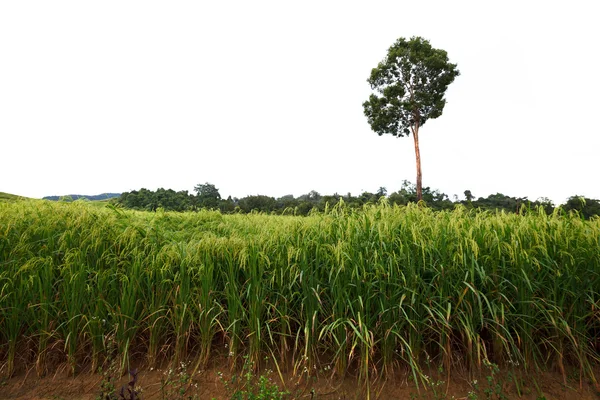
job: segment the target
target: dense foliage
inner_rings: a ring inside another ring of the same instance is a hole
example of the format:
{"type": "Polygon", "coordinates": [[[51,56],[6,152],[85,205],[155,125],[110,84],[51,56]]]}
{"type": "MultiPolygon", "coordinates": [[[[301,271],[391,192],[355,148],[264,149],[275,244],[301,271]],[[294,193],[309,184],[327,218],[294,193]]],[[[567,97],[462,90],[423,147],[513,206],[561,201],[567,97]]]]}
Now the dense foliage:
{"type": "MultiPolygon", "coordinates": [[[[307,215],[313,210],[322,212],[342,201],[346,207],[360,208],[367,204],[375,204],[382,198],[386,198],[390,204],[403,205],[417,202],[416,186],[404,180],[401,189],[388,195],[387,189],[381,186],[376,193],[364,192],[355,197],[350,193],[344,194],[322,195],[316,191],[297,197],[287,195],[279,198],[263,195],[252,195],[239,199],[230,197],[222,199],[218,189],[212,184],[196,185],[196,195],[183,191],[177,192],[160,188],[156,192],[145,189],[123,193],[119,198],[113,199],[114,203],[130,209],[153,211],[160,209],[167,211],[192,211],[204,208],[219,210],[223,213],[247,213],[255,211],[279,214],[307,215]]],[[[551,214],[555,208],[554,204],[548,199],[543,198],[533,201],[523,198],[512,197],[499,193],[490,195],[486,198],[480,197],[476,199],[469,190],[465,190],[465,200],[450,199],[448,195],[437,190],[425,186],[422,190],[422,198],[426,205],[434,210],[451,210],[457,205],[484,210],[501,210],[518,213],[528,209],[543,207],[547,214],[551,214]]],[[[573,195],[561,208],[565,211],[578,211],[585,219],[600,214],[600,201],[573,195]]]]}
{"type": "Polygon", "coordinates": [[[437,212],[415,205],[393,206],[385,202],[355,210],[341,204],[323,213],[313,213],[307,217],[256,214],[227,216],[217,211],[147,213],[75,202],[20,201],[0,203],[0,360],[10,375],[16,366],[35,364],[40,375],[48,369],[49,359],[66,361],[74,371],[83,364],[101,365],[110,346],[116,346],[123,369],[129,365],[131,354],[144,355],[151,364],[162,358],[176,360],[195,358],[201,366],[215,353],[229,352],[232,362],[244,353],[257,362],[267,355],[277,361],[279,367],[300,375],[305,371],[330,366],[340,375],[352,370],[365,380],[400,367],[408,369],[417,382],[422,382],[424,361],[428,360],[448,370],[458,365],[474,368],[487,359],[503,365],[518,364],[529,370],[550,365],[572,364],[595,383],[593,368],[600,356],[600,219],[585,220],[560,213],[548,215],[541,209],[521,215],[502,212],[476,212],[465,207],[437,212]]]}

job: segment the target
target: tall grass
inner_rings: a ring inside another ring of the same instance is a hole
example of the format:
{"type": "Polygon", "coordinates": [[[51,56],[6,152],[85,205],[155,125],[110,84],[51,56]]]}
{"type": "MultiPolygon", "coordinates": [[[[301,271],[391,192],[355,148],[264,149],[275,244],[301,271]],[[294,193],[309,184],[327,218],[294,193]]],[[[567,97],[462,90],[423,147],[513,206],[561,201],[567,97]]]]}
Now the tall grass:
{"type": "Polygon", "coordinates": [[[39,374],[47,373],[50,353],[75,372],[84,363],[96,368],[107,358],[109,344],[115,343],[123,371],[134,359],[145,358],[150,362],[196,358],[198,367],[207,364],[213,353],[229,354],[233,369],[240,355],[248,355],[256,364],[267,355],[278,363],[277,367],[301,375],[330,366],[336,374],[356,373],[363,381],[405,370],[418,382],[424,382],[427,365],[438,365],[448,371],[459,365],[475,372],[485,360],[534,371],[554,364],[565,375],[565,365],[577,366],[582,376],[597,382],[592,370],[600,355],[600,220],[584,221],[575,215],[547,214],[531,210],[523,215],[468,211],[462,208],[449,212],[436,212],[416,206],[398,207],[383,203],[355,211],[339,205],[325,213],[308,216],[224,215],[209,211],[194,213],[149,213],[93,207],[83,202],[65,203],[26,201],[0,204],[0,356],[5,374],[11,375],[17,366],[35,363],[39,374]]]}

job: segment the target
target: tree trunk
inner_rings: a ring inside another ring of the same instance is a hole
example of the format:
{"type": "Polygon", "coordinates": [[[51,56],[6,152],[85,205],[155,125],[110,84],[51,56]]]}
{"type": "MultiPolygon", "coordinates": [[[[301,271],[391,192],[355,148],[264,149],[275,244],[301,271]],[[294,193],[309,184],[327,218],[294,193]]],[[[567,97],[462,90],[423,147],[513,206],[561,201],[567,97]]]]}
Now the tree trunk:
{"type": "Polygon", "coordinates": [[[417,176],[416,181],[417,201],[422,201],[422,182],[421,163],[419,145],[419,141],[418,137],[419,125],[417,121],[412,130],[414,141],[416,161],[417,176]]]}

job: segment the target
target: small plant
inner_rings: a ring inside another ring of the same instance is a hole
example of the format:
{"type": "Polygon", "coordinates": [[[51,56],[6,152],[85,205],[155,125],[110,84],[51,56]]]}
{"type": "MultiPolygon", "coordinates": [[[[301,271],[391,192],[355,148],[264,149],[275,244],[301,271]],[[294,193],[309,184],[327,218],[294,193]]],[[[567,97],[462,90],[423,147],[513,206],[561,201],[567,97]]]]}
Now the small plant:
{"type": "Polygon", "coordinates": [[[475,391],[469,391],[467,395],[467,399],[470,400],[478,400],[478,397],[475,391]]]}
{"type": "Polygon", "coordinates": [[[117,361],[116,352],[116,342],[114,330],[105,336],[105,351],[106,357],[105,362],[106,368],[99,367],[98,372],[102,373],[103,377],[100,384],[100,392],[96,399],[97,400],[141,400],[140,396],[142,389],[136,385],[138,372],[137,368],[128,372],[131,378],[127,385],[122,386],[117,397],[116,390],[116,377],[120,377],[120,369],[117,361]]]}
{"type": "Polygon", "coordinates": [[[182,361],[177,369],[170,368],[166,371],[165,375],[161,380],[161,399],[168,400],[195,400],[199,397],[195,394],[193,395],[189,393],[192,386],[196,388],[198,384],[192,384],[192,379],[187,370],[189,365],[182,361]]]}
{"type": "MultiPolygon", "coordinates": [[[[486,399],[489,400],[495,399],[500,400],[508,400],[507,395],[503,391],[503,383],[499,376],[499,368],[497,364],[493,363],[486,359],[483,359],[484,366],[489,369],[489,375],[486,376],[486,380],[487,386],[483,390],[486,399]]],[[[477,398],[476,392],[471,391],[468,396],[468,398],[473,400],[477,398]]],[[[477,379],[473,383],[474,390],[479,392],[479,385],[477,379]]]]}
{"type": "Polygon", "coordinates": [[[444,400],[446,399],[446,395],[444,391],[443,390],[443,386],[446,382],[438,379],[439,380],[435,381],[432,380],[428,382],[429,386],[433,392],[434,398],[436,400],[444,400]]]}
{"type": "Polygon", "coordinates": [[[254,373],[254,362],[250,360],[248,356],[244,356],[244,362],[240,376],[234,374],[229,382],[224,379],[222,373],[217,373],[224,385],[226,389],[230,394],[230,400],[282,400],[291,393],[287,391],[280,391],[279,387],[275,384],[269,376],[273,371],[267,370],[267,375],[261,375],[257,379],[254,373]]]}
{"type": "Polygon", "coordinates": [[[136,388],[138,369],[133,369],[135,370],[129,372],[131,379],[126,386],[122,386],[119,395],[119,400],[140,400],[139,394],[141,393],[141,388],[137,387],[136,388]]]}
{"type": "Polygon", "coordinates": [[[140,393],[141,395],[142,389],[138,386],[136,386],[138,370],[136,369],[129,372],[131,378],[127,385],[123,385],[120,390],[117,397],[115,386],[117,369],[116,363],[112,363],[103,373],[103,378],[100,384],[100,393],[96,398],[96,400],[141,400],[140,393]]]}
{"type": "Polygon", "coordinates": [[[108,335],[106,349],[106,368],[99,367],[99,371],[102,375],[102,379],[100,385],[100,392],[96,399],[97,400],[111,400],[116,399],[115,389],[116,379],[115,377],[118,376],[118,364],[115,359],[114,354],[114,335],[108,335]]]}
{"type": "MultiPolygon", "coordinates": [[[[438,379],[436,380],[432,377],[425,375],[424,376],[426,390],[431,390],[433,393],[433,400],[446,400],[446,394],[443,389],[445,381],[438,379]]],[[[438,370],[439,374],[443,373],[443,369],[441,366],[438,370]]]]}
{"type": "Polygon", "coordinates": [[[109,400],[113,399],[115,392],[115,380],[112,374],[108,370],[104,370],[104,372],[100,366],[100,372],[102,373],[103,377],[100,383],[100,392],[95,400],[109,400]]]}
{"type": "MultiPolygon", "coordinates": [[[[446,382],[440,379],[435,380],[434,378],[427,375],[422,375],[423,383],[426,390],[427,391],[431,390],[433,393],[433,399],[438,400],[445,400],[447,397],[444,391],[443,387],[446,382]]],[[[432,368],[432,360],[426,352],[426,358],[425,362],[430,372],[432,368]]],[[[440,365],[437,369],[437,373],[438,377],[443,375],[444,371],[444,367],[440,365]]],[[[419,396],[411,394],[411,398],[417,398],[419,396]]],[[[423,397],[429,398],[429,396],[423,395],[423,397]]]]}

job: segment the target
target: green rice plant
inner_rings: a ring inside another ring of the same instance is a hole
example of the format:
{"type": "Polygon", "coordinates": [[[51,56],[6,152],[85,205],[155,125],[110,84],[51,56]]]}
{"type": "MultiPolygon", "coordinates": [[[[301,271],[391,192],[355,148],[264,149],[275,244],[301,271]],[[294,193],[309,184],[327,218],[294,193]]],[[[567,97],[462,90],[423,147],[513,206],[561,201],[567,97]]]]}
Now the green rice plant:
{"type": "Polygon", "coordinates": [[[26,306],[31,289],[29,280],[21,273],[12,274],[8,272],[0,275],[0,283],[1,287],[0,296],[1,306],[0,306],[3,329],[3,347],[6,353],[6,376],[11,377],[14,371],[14,362],[18,343],[27,330],[26,323],[26,306]]]}
{"type": "Polygon", "coordinates": [[[297,374],[299,370],[304,374],[308,373],[316,363],[318,351],[318,344],[319,324],[321,317],[320,312],[324,311],[321,300],[322,288],[318,271],[326,269],[322,256],[326,249],[321,247],[320,243],[311,238],[303,238],[299,235],[298,240],[304,239],[304,242],[296,243],[296,246],[304,247],[304,251],[300,252],[299,259],[294,261],[299,264],[300,275],[298,280],[301,299],[301,304],[300,315],[298,318],[300,325],[295,338],[295,351],[301,350],[300,357],[295,363],[294,369],[297,374]]]}
{"type": "Polygon", "coordinates": [[[91,349],[91,367],[92,371],[97,371],[102,363],[106,352],[105,344],[107,335],[113,333],[114,326],[109,323],[110,308],[103,295],[108,286],[104,282],[107,280],[106,273],[98,273],[91,279],[91,284],[95,283],[96,287],[95,298],[91,301],[88,314],[84,316],[84,323],[83,332],[86,342],[90,343],[91,349]]]}
{"type": "Polygon", "coordinates": [[[335,353],[333,354],[334,372],[343,377],[347,371],[348,357],[348,353],[350,345],[348,341],[350,333],[349,330],[348,308],[350,304],[348,297],[349,293],[346,289],[349,284],[346,262],[349,257],[347,247],[343,242],[339,242],[329,248],[330,253],[335,262],[334,266],[329,269],[327,276],[329,291],[328,295],[331,312],[328,322],[322,329],[320,335],[320,339],[324,339],[333,346],[335,353]]]}
{"type": "Polygon", "coordinates": [[[223,332],[224,329],[219,319],[223,311],[219,300],[220,290],[215,260],[216,254],[219,250],[218,242],[213,239],[205,242],[192,242],[194,246],[192,250],[194,257],[194,262],[198,268],[197,274],[198,282],[195,286],[194,307],[194,314],[198,331],[200,350],[197,364],[195,369],[206,366],[209,360],[213,338],[219,331],[223,332]]]}
{"type": "Polygon", "coordinates": [[[72,370],[88,363],[95,369],[106,360],[108,337],[114,339],[123,373],[131,354],[144,355],[151,362],[181,360],[197,355],[196,369],[206,365],[216,350],[226,345],[233,369],[245,354],[259,370],[259,361],[268,355],[279,372],[289,367],[300,379],[333,367],[333,374],[358,376],[365,384],[366,396],[370,395],[370,381],[404,370],[420,388],[427,390],[427,368],[442,368],[445,372],[465,366],[474,377],[487,361],[504,368],[522,368],[525,372],[551,368],[561,371],[576,367],[582,380],[597,381],[594,372],[600,362],[600,219],[585,221],[574,215],[528,210],[518,214],[461,209],[438,212],[416,205],[401,207],[382,203],[351,211],[342,203],[310,216],[226,215],[211,211],[192,213],[126,211],[111,207],[93,207],[83,202],[63,203],[23,201],[0,204],[0,357],[4,372],[13,373],[16,363],[35,362],[39,375],[46,373],[47,354],[63,356],[72,370]]]}
{"type": "MultiPolygon", "coordinates": [[[[71,247],[65,250],[64,264],[60,268],[60,274],[58,290],[61,295],[59,306],[61,312],[58,317],[60,322],[57,328],[61,337],[64,341],[64,347],[69,367],[72,374],[74,374],[76,369],[77,363],[76,355],[78,348],[78,342],[83,325],[84,317],[87,312],[89,294],[87,282],[88,274],[87,267],[84,262],[84,257],[81,249],[75,247],[71,247]]],[[[66,235],[65,242],[71,240],[70,235],[66,235]]],[[[70,244],[62,244],[62,246],[70,246],[70,244]]]]}
{"type": "Polygon", "coordinates": [[[142,290],[144,310],[143,310],[142,331],[147,343],[147,355],[149,364],[152,368],[156,368],[159,359],[164,350],[163,346],[167,346],[168,340],[169,315],[170,303],[175,286],[173,275],[170,266],[170,248],[164,247],[149,256],[144,267],[143,280],[140,282],[143,286],[142,290]]]}
{"type": "Polygon", "coordinates": [[[265,302],[265,326],[270,346],[270,352],[277,368],[283,367],[287,369],[291,360],[292,344],[295,331],[299,325],[296,312],[299,304],[299,294],[296,288],[298,284],[299,274],[298,266],[294,261],[297,256],[298,250],[293,247],[292,236],[288,231],[279,238],[269,238],[263,245],[263,251],[273,250],[273,254],[269,260],[269,268],[271,272],[266,278],[270,288],[269,298],[265,302]]]}
{"type": "Polygon", "coordinates": [[[142,312],[143,308],[141,301],[143,297],[141,294],[141,282],[143,282],[143,265],[144,261],[142,255],[136,255],[129,263],[125,263],[121,268],[117,269],[115,278],[118,283],[119,291],[118,299],[116,304],[111,304],[111,315],[113,316],[116,329],[116,340],[118,344],[118,352],[121,357],[121,372],[124,373],[127,369],[131,369],[129,362],[129,357],[131,346],[137,336],[137,333],[140,329],[140,322],[143,318],[142,312]]]}
{"type": "Polygon", "coordinates": [[[37,301],[33,302],[29,307],[29,315],[27,319],[32,324],[31,329],[38,337],[36,368],[38,376],[43,376],[46,372],[46,364],[45,360],[47,352],[48,346],[52,338],[53,330],[53,323],[55,320],[57,311],[53,296],[54,292],[54,267],[52,257],[34,257],[30,259],[31,270],[35,273],[30,276],[33,278],[33,290],[32,294],[37,301]]]}
{"type": "Polygon", "coordinates": [[[222,247],[222,259],[223,265],[221,278],[224,282],[224,297],[223,302],[227,312],[227,317],[225,334],[228,339],[229,356],[232,370],[236,365],[236,361],[243,336],[242,332],[245,313],[241,295],[243,282],[240,282],[239,274],[240,268],[239,261],[237,255],[239,250],[236,247],[240,246],[243,242],[231,240],[230,247],[222,247]]]}
{"type": "Polygon", "coordinates": [[[265,339],[263,336],[264,313],[269,294],[268,280],[264,279],[265,269],[265,265],[269,263],[268,259],[260,250],[257,246],[249,246],[246,252],[242,253],[240,260],[240,268],[246,273],[245,280],[244,296],[247,307],[247,322],[248,331],[247,335],[248,339],[248,354],[250,359],[254,365],[258,365],[261,358],[261,342],[265,339]]]}
{"type": "Polygon", "coordinates": [[[171,248],[172,255],[171,264],[168,266],[172,269],[173,277],[173,287],[170,311],[168,318],[172,326],[175,342],[173,356],[176,364],[185,359],[187,351],[187,346],[191,333],[192,318],[191,313],[193,305],[192,292],[192,283],[194,271],[192,265],[190,265],[186,247],[183,243],[175,243],[171,245],[167,245],[171,248]]]}

